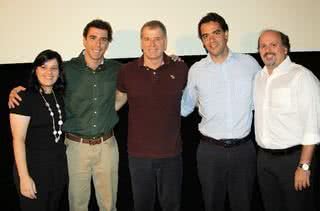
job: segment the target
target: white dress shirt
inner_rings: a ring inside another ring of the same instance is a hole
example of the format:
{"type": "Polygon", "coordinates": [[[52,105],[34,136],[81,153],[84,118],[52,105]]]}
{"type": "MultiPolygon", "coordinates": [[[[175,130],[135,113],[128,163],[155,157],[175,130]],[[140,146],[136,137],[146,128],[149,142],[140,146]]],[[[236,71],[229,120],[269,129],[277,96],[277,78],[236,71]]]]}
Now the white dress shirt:
{"type": "Polygon", "coordinates": [[[320,87],[319,80],[314,76],[310,70],[300,65],[293,63],[288,56],[278,67],[274,69],[271,75],[269,75],[265,66],[257,75],[255,81],[254,97],[255,115],[255,131],[257,144],[262,148],[273,149],[283,149],[298,145],[312,145],[320,142],[320,87]]]}
{"type": "Polygon", "coordinates": [[[195,106],[199,106],[199,113],[202,119],[199,125],[199,130],[203,135],[218,139],[223,139],[242,138],[249,134],[251,129],[252,119],[253,102],[252,97],[253,93],[253,84],[255,75],[261,68],[254,58],[248,55],[229,52],[228,56],[222,64],[215,64],[209,55],[193,65],[189,70],[188,81],[182,98],[181,111],[182,116],[186,116],[194,110],[195,106]]]}

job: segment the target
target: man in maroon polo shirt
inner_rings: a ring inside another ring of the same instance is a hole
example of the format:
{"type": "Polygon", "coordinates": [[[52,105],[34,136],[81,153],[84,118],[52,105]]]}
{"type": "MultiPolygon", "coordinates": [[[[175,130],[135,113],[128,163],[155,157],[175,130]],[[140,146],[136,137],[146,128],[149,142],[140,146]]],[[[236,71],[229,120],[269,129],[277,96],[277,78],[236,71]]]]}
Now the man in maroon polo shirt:
{"type": "Polygon", "coordinates": [[[164,211],[176,211],[180,210],[180,202],[182,175],[182,169],[180,125],[180,104],[182,93],[187,81],[187,66],[182,62],[173,62],[164,52],[167,46],[167,38],[165,26],[159,21],[149,21],[142,26],[141,31],[141,46],[143,54],[140,58],[123,66],[118,75],[116,109],[118,110],[127,100],[129,105],[128,147],[129,163],[135,211],[149,211],[154,209],[155,198],[157,190],[160,205],[164,211]]]}

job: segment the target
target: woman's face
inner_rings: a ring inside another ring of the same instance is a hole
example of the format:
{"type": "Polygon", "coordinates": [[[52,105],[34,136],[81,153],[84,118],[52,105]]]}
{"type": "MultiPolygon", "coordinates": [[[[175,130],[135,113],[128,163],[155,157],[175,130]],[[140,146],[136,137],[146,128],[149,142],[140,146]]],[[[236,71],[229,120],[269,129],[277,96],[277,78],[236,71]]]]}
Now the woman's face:
{"type": "Polygon", "coordinates": [[[48,89],[52,89],[53,86],[57,80],[59,76],[59,67],[58,63],[56,59],[52,59],[50,60],[49,60],[42,65],[37,67],[35,72],[40,85],[44,90],[48,89]]]}

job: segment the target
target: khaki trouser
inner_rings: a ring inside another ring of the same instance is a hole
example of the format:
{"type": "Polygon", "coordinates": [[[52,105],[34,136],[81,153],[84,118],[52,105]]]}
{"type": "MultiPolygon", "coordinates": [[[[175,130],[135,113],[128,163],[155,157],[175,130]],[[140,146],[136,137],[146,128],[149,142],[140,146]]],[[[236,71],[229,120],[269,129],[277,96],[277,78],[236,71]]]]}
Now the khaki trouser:
{"type": "Polygon", "coordinates": [[[88,203],[90,198],[91,184],[91,178],[93,179],[99,211],[116,211],[116,204],[118,180],[118,167],[119,155],[117,143],[115,138],[113,135],[112,137],[100,144],[92,145],[76,142],[66,138],[65,141],[67,148],[68,169],[69,175],[69,203],[70,211],[88,211],[88,203]]]}

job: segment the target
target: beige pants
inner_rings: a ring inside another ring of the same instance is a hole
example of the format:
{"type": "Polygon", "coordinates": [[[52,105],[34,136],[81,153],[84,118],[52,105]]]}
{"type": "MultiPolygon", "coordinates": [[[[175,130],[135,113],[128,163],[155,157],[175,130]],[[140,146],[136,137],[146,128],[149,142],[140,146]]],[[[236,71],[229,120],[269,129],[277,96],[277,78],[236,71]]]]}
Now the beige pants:
{"type": "Polygon", "coordinates": [[[66,138],[65,141],[67,148],[68,169],[69,175],[69,203],[70,211],[88,211],[88,203],[90,198],[91,182],[91,178],[93,179],[99,211],[116,211],[116,203],[118,180],[118,166],[119,156],[117,143],[115,137],[113,136],[101,144],[93,145],[75,142],[66,138]]]}

